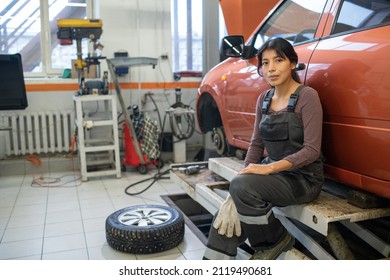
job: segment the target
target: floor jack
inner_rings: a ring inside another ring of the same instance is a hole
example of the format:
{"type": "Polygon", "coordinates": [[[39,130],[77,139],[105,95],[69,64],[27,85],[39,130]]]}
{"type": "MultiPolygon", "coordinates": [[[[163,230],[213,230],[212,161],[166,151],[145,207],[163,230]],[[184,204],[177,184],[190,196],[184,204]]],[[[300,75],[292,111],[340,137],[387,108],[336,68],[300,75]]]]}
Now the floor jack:
{"type": "Polygon", "coordinates": [[[153,69],[157,63],[157,58],[135,57],[131,58],[125,57],[117,57],[119,58],[106,59],[108,66],[115,88],[117,95],[125,120],[123,127],[124,137],[125,154],[125,158],[122,163],[122,170],[125,169],[125,165],[129,165],[137,168],[138,172],[142,174],[146,174],[148,170],[148,165],[154,165],[160,168],[163,165],[161,159],[155,159],[149,160],[147,156],[142,152],[141,147],[139,142],[127,108],[124,102],[118,80],[115,72],[115,68],[120,67],[128,67],[140,65],[152,65],[153,69]]]}

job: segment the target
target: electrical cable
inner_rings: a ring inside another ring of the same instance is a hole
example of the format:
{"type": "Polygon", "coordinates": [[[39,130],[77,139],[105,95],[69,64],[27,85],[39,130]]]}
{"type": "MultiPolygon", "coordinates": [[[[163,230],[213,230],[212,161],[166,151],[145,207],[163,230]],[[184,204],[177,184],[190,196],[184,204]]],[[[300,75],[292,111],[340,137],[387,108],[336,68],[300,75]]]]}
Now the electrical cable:
{"type": "MultiPolygon", "coordinates": [[[[134,196],[142,193],[149,189],[155,182],[161,179],[169,179],[169,177],[162,177],[168,173],[173,169],[169,169],[163,172],[160,172],[160,167],[161,166],[157,165],[158,172],[152,177],[133,183],[126,187],[124,192],[128,195],[134,196]],[[129,190],[135,186],[141,183],[148,182],[146,181],[153,180],[147,187],[142,190],[138,192],[131,193],[129,190]]],[[[166,141],[175,143],[181,141],[188,139],[192,136],[195,131],[195,119],[193,113],[185,113],[180,116],[183,116],[187,123],[187,130],[184,134],[181,129],[173,119],[175,114],[171,114],[170,120],[171,128],[175,131],[175,135],[178,140],[176,141],[171,141],[165,138],[166,141]],[[175,129],[175,123],[177,128],[175,129]]],[[[161,115],[159,110],[157,104],[152,96],[153,92],[149,92],[144,95],[150,98],[155,107],[157,114],[161,133],[159,149],[162,150],[162,142],[164,138],[164,130],[166,118],[169,112],[165,113],[163,121],[161,119],[161,115]]],[[[180,102],[178,102],[171,106],[173,108],[182,108],[186,109],[190,108],[190,107],[180,102]]],[[[118,116],[118,123],[120,122],[119,120],[123,113],[122,111],[118,116]]]]}
{"type": "Polygon", "coordinates": [[[131,195],[131,196],[140,194],[144,192],[150,188],[155,182],[161,179],[170,179],[170,177],[162,177],[167,174],[171,171],[173,170],[177,170],[189,176],[199,173],[202,169],[207,168],[207,164],[201,163],[197,165],[195,165],[185,164],[179,167],[179,166],[172,168],[170,168],[161,173],[158,171],[154,176],[134,183],[125,188],[125,192],[127,195],[131,195]],[[150,180],[153,180],[149,185],[142,190],[134,193],[129,192],[129,189],[139,184],[150,180]]]}
{"type": "Polygon", "coordinates": [[[125,188],[125,193],[128,195],[134,196],[142,193],[149,189],[156,181],[163,179],[170,179],[170,177],[162,177],[165,175],[169,173],[172,169],[167,169],[166,171],[159,173],[161,172],[156,173],[154,176],[134,183],[125,188]],[[150,180],[153,180],[147,187],[142,190],[138,192],[133,193],[129,192],[129,189],[139,184],[150,180]]]}
{"type": "MultiPolygon", "coordinates": [[[[161,119],[161,115],[158,109],[158,107],[153,97],[151,91],[145,95],[150,98],[154,105],[156,109],[159,121],[160,126],[161,134],[164,138],[164,132],[165,123],[167,115],[170,115],[169,121],[170,123],[171,129],[175,137],[179,140],[173,141],[169,141],[171,140],[165,138],[169,142],[174,143],[189,139],[194,133],[196,129],[195,126],[195,119],[194,114],[188,113],[182,114],[187,123],[187,129],[184,133],[181,129],[177,124],[177,118],[180,116],[176,116],[167,112],[165,113],[164,118],[162,123],[161,119]]],[[[174,109],[178,108],[189,109],[191,106],[185,105],[181,102],[177,102],[169,107],[174,109]]]]}
{"type": "MultiPolygon", "coordinates": [[[[193,134],[195,130],[195,119],[194,114],[190,113],[185,113],[178,116],[177,115],[176,117],[174,113],[170,115],[170,122],[171,128],[174,133],[175,137],[180,141],[189,139],[193,134]],[[177,125],[181,122],[181,117],[184,117],[188,125],[187,126],[187,131],[185,132],[182,131],[181,126],[177,125]]],[[[180,102],[173,104],[171,108],[180,108],[187,109],[190,107],[180,102]]]]}
{"type": "MultiPolygon", "coordinates": [[[[157,181],[161,179],[169,179],[169,177],[162,177],[167,174],[168,174],[171,169],[169,169],[163,172],[160,172],[160,164],[157,164],[157,174],[156,174],[152,177],[133,183],[126,187],[124,192],[128,195],[132,195],[131,196],[140,194],[144,192],[148,189],[157,181]],[[144,182],[149,181],[149,180],[153,180],[146,188],[141,191],[133,193],[132,194],[129,190],[134,187],[134,186],[144,182]]],[[[149,92],[145,95],[147,96],[151,99],[156,109],[158,116],[160,126],[162,126],[161,117],[156,103],[154,99],[150,96],[153,94],[149,92]]],[[[118,123],[122,123],[123,121],[120,122],[119,120],[123,113],[122,111],[118,116],[118,123]]],[[[127,109],[129,110],[131,108],[130,105],[127,109]]],[[[161,153],[161,144],[159,147],[161,153]]]]}
{"type": "Polygon", "coordinates": [[[73,187],[80,186],[81,184],[81,175],[78,175],[76,178],[74,174],[70,174],[68,175],[64,175],[56,178],[39,176],[41,177],[37,178],[33,178],[31,185],[33,187],[73,187]],[[63,181],[63,180],[68,177],[72,177],[64,182],[63,181]],[[68,185],[72,183],[76,183],[71,185],[68,185]]]}
{"type": "MultiPolygon", "coordinates": [[[[160,126],[161,135],[160,140],[160,152],[161,152],[163,140],[164,140],[170,143],[176,143],[187,139],[192,136],[193,132],[191,133],[186,133],[190,136],[188,137],[177,137],[178,140],[174,141],[172,141],[166,137],[164,135],[164,131],[166,120],[168,113],[165,114],[164,117],[163,121],[161,121],[161,115],[157,105],[153,97],[152,98],[153,93],[151,92],[149,92],[145,94],[145,95],[150,98],[154,105],[157,113],[160,126]]],[[[193,119],[190,123],[192,125],[187,127],[191,127],[191,129],[195,130],[195,119],[193,117],[193,119]]],[[[178,104],[175,105],[175,104],[170,107],[174,106],[178,106],[178,104]]]]}
{"type": "Polygon", "coordinates": [[[159,113],[158,107],[153,97],[152,98],[153,93],[151,92],[147,92],[145,95],[150,98],[155,107],[157,113],[160,126],[161,131],[163,131],[163,129],[162,125],[160,111],[159,113]]]}
{"type": "Polygon", "coordinates": [[[52,187],[75,187],[81,185],[81,175],[76,176],[75,172],[75,168],[73,159],[73,155],[71,158],[72,167],[74,174],[70,174],[61,176],[56,178],[48,177],[44,175],[44,171],[42,165],[42,161],[38,155],[32,154],[25,159],[32,164],[32,177],[31,187],[45,187],[43,188],[52,187]],[[35,169],[41,169],[41,175],[36,179],[35,173],[35,169]],[[64,179],[68,177],[73,177],[70,179],[64,181],[64,179]],[[76,184],[68,185],[72,183],[76,184]]]}
{"type": "MultiPolygon", "coordinates": [[[[94,111],[95,112],[90,112],[88,113],[88,117],[92,117],[96,115],[94,114],[97,114],[99,110],[99,103],[100,102],[96,101],[96,107],[94,111]]],[[[83,113],[85,111],[83,107],[83,106],[82,104],[82,109],[83,113]]]]}

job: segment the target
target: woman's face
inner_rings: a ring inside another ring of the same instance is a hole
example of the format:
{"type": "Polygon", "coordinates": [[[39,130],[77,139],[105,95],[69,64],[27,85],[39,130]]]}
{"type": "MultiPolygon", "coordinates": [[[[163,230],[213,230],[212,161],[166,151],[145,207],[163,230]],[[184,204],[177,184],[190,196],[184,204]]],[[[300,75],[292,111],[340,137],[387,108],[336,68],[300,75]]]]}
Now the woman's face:
{"type": "Polygon", "coordinates": [[[292,80],[292,71],[295,67],[295,64],[291,63],[287,58],[280,57],[275,50],[269,49],[271,50],[265,50],[262,55],[261,68],[263,76],[266,80],[272,87],[276,87],[284,84],[292,80]]]}

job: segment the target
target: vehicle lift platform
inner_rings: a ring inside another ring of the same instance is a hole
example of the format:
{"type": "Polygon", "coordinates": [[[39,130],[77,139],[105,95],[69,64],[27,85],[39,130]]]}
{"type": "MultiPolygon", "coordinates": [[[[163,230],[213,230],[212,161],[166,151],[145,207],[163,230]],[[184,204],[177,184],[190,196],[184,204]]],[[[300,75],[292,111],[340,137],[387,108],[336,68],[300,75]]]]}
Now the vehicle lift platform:
{"type": "MultiPolygon", "coordinates": [[[[278,259],[314,259],[324,260],[345,259],[355,259],[343,237],[335,226],[335,221],[340,223],[369,245],[385,258],[390,258],[390,244],[358,223],[367,220],[390,217],[390,206],[376,208],[364,209],[350,204],[346,198],[327,192],[325,187],[318,198],[311,203],[284,207],[274,207],[273,210],[276,217],[281,221],[284,226],[302,245],[308,251],[310,256],[294,248],[280,255],[278,259]],[[325,248],[309,234],[308,230],[325,237],[333,253],[329,253],[329,248],[325,248]]],[[[212,214],[216,213],[227,194],[230,180],[244,167],[242,160],[228,157],[221,157],[217,158],[211,158],[207,161],[171,165],[172,171],[170,175],[171,180],[177,184],[192,198],[212,214]],[[199,172],[191,175],[178,171],[181,167],[199,165],[199,172]]],[[[325,185],[333,183],[326,182],[325,185]]]]}

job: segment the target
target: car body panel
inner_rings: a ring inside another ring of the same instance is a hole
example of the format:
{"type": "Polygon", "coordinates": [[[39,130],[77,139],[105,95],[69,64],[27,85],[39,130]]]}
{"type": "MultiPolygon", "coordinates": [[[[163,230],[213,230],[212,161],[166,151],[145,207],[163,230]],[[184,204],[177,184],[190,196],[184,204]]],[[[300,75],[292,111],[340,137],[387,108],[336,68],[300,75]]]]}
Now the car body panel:
{"type": "MultiPolygon", "coordinates": [[[[386,53],[390,53],[390,25],[370,30],[366,30],[342,36],[326,38],[319,43],[308,67],[306,84],[316,89],[319,93],[324,112],[323,145],[323,152],[326,157],[325,166],[328,176],[335,179],[342,176],[344,182],[373,192],[371,185],[378,185],[377,179],[384,181],[382,188],[390,189],[390,81],[390,59],[386,53]]],[[[374,192],[387,197],[388,190],[381,191],[377,186],[374,192]]]]}
{"type": "MultiPolygon", "coordinates": [[[[383,197],[390,198],[390,56],[390,24],[370,28],[362,28],[331,35],[335,27],[334,23],[342,0],[327,1],[313,39],[299,44],[293,44],[301,63],[305,63],[306,69],[299,72],[302,82],[314,88],[318,91],[323,106],[324,116],[322,149],[325,159],[325,174],[329,178],[383,197]]],[[[257,57],[245,58],[235,58],[231,57],[219,64],[207,73],[202,82],[197,95],[197,108],[201,106],[203,94],[207,94],[213,98],[219,111],[228,145],[245,150],[248,148],[253,129],[256,102],[259,94],[269,87],[257,73],[257,57]]],[[[206,121],[197,112],[198,119],[201,130],[206,121]]],[[[250,45],[256,30],[246,44],[250,45]]],[[[260,30],[268,18],[258,25],[260,30]]],[[[278,10],[274,9],[269,16],[278,10]]],[[[283,1],[277,5],[283,5],[283,1]]]]}

